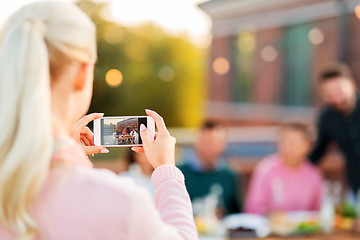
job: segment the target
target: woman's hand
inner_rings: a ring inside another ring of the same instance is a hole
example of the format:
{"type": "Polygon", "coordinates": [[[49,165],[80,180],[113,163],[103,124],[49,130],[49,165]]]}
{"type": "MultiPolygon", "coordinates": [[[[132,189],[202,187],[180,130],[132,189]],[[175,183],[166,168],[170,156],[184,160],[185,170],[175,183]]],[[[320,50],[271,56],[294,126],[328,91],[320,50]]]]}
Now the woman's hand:
{"type": "Polygon", "coordinates": [[[175,147],[176,139],[170,135],[161,116],[155,112],[150,110],[146,110],[146,114],[154,119],[155,123],[157,127],[158,131],[155,135],[155,140],[151,139],[147,128],[142,124],[140,127],[140,133],[143,143],[143,147],[133,147],[132,150],[139,153],[145,153],[146,157],[154,169],[162,165],[175,165],[175,147]]]}
{"type": "Polygon", "coordinates": [[[93,114],[86,115],[83,117],[77,122],[73,128],[71,136],[78,142],[81,143],[87,155],[93,155],[97,153],[108,153],[109,151],[103,146],[94,146],[94,136],[90,129],[87,127],[88,123],[96,119],[103,117],[104,113],[91,113],[93,114]]]}

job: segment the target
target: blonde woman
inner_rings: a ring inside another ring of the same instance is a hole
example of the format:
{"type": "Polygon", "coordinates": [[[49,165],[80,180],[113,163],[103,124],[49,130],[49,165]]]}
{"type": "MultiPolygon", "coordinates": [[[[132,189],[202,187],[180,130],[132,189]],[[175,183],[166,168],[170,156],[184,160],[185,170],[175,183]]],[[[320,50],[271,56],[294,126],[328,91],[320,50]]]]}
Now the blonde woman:
{"type": "MultiPolygon", "coordinates": [[[[197,235],[192,216],[192,210],[189,198],[185,188],[183,175],[174,165],[175,139],[170,136],[161,117],[153,111],[147,111],[148,115],[154,118],[159,131],[155,141],[151,141],[147,130],[142,124],[140,128],[145,148],[134,148],[137,152],[144,151],[148,160],[155,169],[152,178],[156,193],[155,205],[147,192],[130,181],[119,177],[105,170],[93,170],[84,150],[77,142],[81,141],[87,145],[92,145],[93,137],[85,125],[90,121],[103,115],[95,114],[87,116],[76,122],[88,109],[91,98],[94,65],[96,58],[95,27],[88,17],[73,4],[60,2],[44,1],[25,6],[13,14],[2,29],[0,39],[0,124],[2,131],[0,135],[0,240],[17,239],[78,240],[107,239],[146,240],[196,239],[197,235]]],[[[86,147],[86,153],[107,152],[106,148],[86,147]]]]}

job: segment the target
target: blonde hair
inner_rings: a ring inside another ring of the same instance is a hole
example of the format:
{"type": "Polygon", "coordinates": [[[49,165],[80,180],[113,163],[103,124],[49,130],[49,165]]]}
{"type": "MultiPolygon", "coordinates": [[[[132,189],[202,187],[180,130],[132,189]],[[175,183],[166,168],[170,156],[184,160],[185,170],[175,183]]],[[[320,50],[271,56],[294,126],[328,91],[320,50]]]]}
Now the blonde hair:
{"type": "Polygon", "coordinates": [[[83,12],[73,4],[53,1],[45,1],[30,4],[23,7],[14,13],[3,26],[0,37],[0,124],[2,131],[0,135],[0,225],[13,235],[21,239],[33,239],[38,233],[39,229],[30,212],[30,204],[39,192],[44,183],[48,173],[53,147],[51,108],[51,83],[71,61],[75,61],[87,63],[96,58],[95,26],[83,12]]]}

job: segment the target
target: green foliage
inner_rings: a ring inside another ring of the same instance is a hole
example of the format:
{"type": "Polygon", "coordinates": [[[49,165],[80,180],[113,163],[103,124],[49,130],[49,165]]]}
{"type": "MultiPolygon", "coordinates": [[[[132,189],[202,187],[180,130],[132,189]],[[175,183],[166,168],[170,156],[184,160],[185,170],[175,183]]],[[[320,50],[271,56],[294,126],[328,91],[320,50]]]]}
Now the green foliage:
{"type": "Polygon", "coordinates": [[[357,216],[357,214],[355,206],[354,206],[350,203],[345,201],[340,207],[340,213],[342,216],[351,218],[355,219],[357,216]]]}
{"type": "Polygon", "coordinates": [[[310,235],[318,233],[320,230],[320,226],[318,224],[314,223],[303,222],[298,225],[296,229],[291,235],[295,236],[298,235],[310,235]]]}
{"type": "Polygon", "coordinates": [[[90,112],[104,112],[106,116],[133,115],[144,115],[144,108],[156,110],[164,117],[168,126],[180,126],[185,127],[196,126],[201,122],[203,114],[203,103],[205,95],[204,83],[206,62],[205,50],[197,47],[188,40],[186,36],[173,36],[166,33],[158,27],[150,25],[128,28],[106,20],[102,16],[106,3],[82,0],[77,3],[91,18],[97,26],[98,60],[95,68],[94,91],[90,112]],[[120,70],[124,76],[122,84],[115,88],[108,86],[105,80],[106,72],[113,68],[120,70]]]}

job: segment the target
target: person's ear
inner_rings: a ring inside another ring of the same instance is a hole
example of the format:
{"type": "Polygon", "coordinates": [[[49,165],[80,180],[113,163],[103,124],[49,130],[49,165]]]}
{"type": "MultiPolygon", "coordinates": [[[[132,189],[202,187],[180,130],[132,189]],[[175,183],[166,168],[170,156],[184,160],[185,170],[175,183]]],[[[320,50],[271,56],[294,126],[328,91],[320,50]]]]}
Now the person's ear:
{"type": "Polygon", "coordinates": [[[80,91],[85,87],[88,76],[88,69],[90,64],[88,63],[79,63],[78,67],[74,84],[74,86],[76,90],[80,91]]]}

